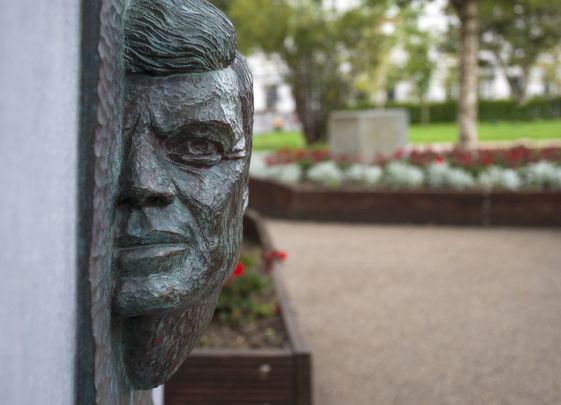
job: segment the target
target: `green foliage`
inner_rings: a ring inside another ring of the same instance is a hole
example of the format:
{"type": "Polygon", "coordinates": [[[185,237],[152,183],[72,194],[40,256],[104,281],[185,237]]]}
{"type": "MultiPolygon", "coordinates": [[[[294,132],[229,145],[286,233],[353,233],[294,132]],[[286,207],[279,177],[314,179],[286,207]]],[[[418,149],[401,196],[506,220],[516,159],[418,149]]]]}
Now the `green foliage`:
{"type": "MultiPolygon", "coordinates": [[[[479,102],[479,116],[481,121],[521,121],[544,120],[561,118],[561,97],[555,98],[536,98],[529,100],[524,105],[519,105],[516,100],[483,100],[479,102]]],[[[425,105],[430,111],[431,122],[436,123],[455,122],[458,111],[456,101],[448,101],[446,102],[429,103],[425,105]]],[[[388,108],[404,108],[409,112],[410,122],[414,124],[421,123],[421,105],[417,103],[390,103],[385,106],[388,108]]],[[[375,106],[367,104],[360,104],[351,108],[354,109],[362,109],[375,108],[375,106]]]]}
{"type": "Polygon", "coordinates": [[[513,93],[520,103],[524,100],[531,67],[536,65],[538,58],[558,45],[561,40],[561,8],[558,2],[549,0],[496,0],[480,3],[479,19],[481,35],[481,48],[490,51],[498,65],[506,75],[513,93]]]}
{"type": "Polygon", "coordinates": [[[260,251],[256,251],[252,256],[242,256],[240,262],[245,269],[242,274],[235,275],[228,282],[223,289],[220,296],[215,314],[215,318],[219,321],[233,325],[244,323],[251,322],[260,317],[269,317],[274,315],[277,304],[275,296],[271,276],[258,270],[261,260],[260,251]]]}
{"type": "Polygon", "coordinates": [[[239,46],[245,52],[259,50],[269,55],[277,55],[287,67],[286,80],[291,84],[297,112],[302,123],[308,144],[324,140],[326,136],[328,115],[332,111],[343,107],[345,103],[354,97],[358,84],[373,76],[383,54],[389,50],[388,37],[380,31],[385,11],[389,5],[389,0],[378,1],[376,6],[365,7],[360,5],[343,13],[339,13],[324,6],[323,1],[305,0],[260,0],[257,7],[255,0],[230,0],[226,11],[237,27],[239,46]]]}
{"type": "Polygon", "coordinates": [[[433,73],[436,67],[436,62],[432,59],[430,54],[432,50],[437,50],[439,43],[437,39],[430,33],[419,29],[419,19],[422,9],[415,3],[401,9],[396,18],[396,27],[395,40],[398,45],[401,46],[407,55],[407,59],[405,63],[397,63],[389,67],[389,71],[386,75],[386,87],[389,91],[393,90],[398,82],[404,80],[408,81],[413,84],[414,94],[415,99],[421,106],[421,113],[422,122],[427,123],[430,121],[429,110],[424,108],[426,96],[429,89],[433,73]]]}
{"type": "Polygon", "coordinates": [[[210,4],[211,3],[223,11],[226,12],[228,11],[228,7],[230,2],[229,0],[209,0],[210,4]]]}
{"type": "Polygon", "coordinates": [[[428,32],[420,30],[418,26],[421,9],[412,6],[403,9],[400,14],[401,24],[398,25],[398,34],[399,40],[408,56],[405,66],[401,67],[401,79],[410,80],[414,85],[416,92],[416,96],[420,103],[423,103],[430,84],[433,73],[436,67],[435,61],[431,59],[430,54],[431,49],[437,47],[438,43],[437,39],[428,32]]]}

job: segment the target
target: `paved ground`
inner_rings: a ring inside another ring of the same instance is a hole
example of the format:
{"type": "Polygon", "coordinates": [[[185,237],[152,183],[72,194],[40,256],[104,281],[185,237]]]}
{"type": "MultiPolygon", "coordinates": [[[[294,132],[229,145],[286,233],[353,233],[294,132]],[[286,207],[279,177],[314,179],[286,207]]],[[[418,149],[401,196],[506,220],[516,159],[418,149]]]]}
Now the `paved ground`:
{"type": "Polygon", "coordinates": [[[357,226],[269,221],[276,246],[289,252],[289,259],[283,269],[289,291],[298,308],[303,330],[314,352],[315,392],[316,405],[408,404],[418,405],[455,404],[561,404],[561,231],[389,226],[357,226]]]}

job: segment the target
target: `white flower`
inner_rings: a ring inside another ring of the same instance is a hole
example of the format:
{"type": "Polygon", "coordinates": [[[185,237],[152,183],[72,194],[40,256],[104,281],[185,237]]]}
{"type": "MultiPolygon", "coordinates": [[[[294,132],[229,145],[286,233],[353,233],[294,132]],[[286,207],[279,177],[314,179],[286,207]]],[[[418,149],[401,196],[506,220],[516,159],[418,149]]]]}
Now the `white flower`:
{"type": "Polygon", "coordinates": [[[424,173],[418,168],[412,165],[399,161],[395,161],[390,163],[386,166],[383,181],[386,185],[392,188],[419,188],[424,182],[424,173]]]}
{"type": "Polygon", "coordinates": [[[502,168],[497,166],[491,166],[479,174],[477,181],[480,186],[486,190],[499,189],[504,189],[514,191],[520,189],[522,185],[522,181],[520,175],[515,170],[502,168]]]}
{"type": "Polygon", "coordinates": [[[448,186],[453,189],[458,190],[462,190],[474,187],[475,185],[475,179],[470,173],[465,170],[458,168],[452,168],[448,173],[447,182],[448,186]]]}
{"type": "Polygon", "coordinates": [[[462,190],[473,187],[475,184],[475,180],[470,173],[463,169],[451,167],[446,163],[434,163],[428,166],[426,176],[426,181],[431,188],[449,188],[457,190],[462,190]]]}
{"type": "Polygon", "coordinates": [[[322,163],[318,164],[312,167],[308,170],[307,175],[308,180],[318,183],[322,184],[329,187],[336,187],[340,185],[344,179],[343,173],[339,168],[336,163],[332,161],[322,163]]]}
{"type": "Polygon", "coordinates": [[[541,161],[530,165],[523,169],[522,168],[522,173],[524,180],[526,186],[533,188],[550,188],[556,190],[561,190],[561,168],[547,161],[541,161]]]}
{"type": "Polygon", "coordinates": [[[268,153],[259,152],[261,153],[253,153],[251,158],[251,162],[249,170],[250,176],[257,178],[268,178],[269,168],[266,161],[268,153]]]}
{"type": "Polygon", "coordinates": [[[427,178],[426,180],[428,185],[432,188],[443,188],[447,186],[447,180],[448,172],[450,169],[447,163],[440,163],[442,164],[432,163],[427,169],[427,178]]]}
{"type": "Polygon", "coordinates": [[[281,182],[291,184],[299,183],[302,179],[303,172],[301,168],[298,164],[293,163],[291,164],[282,164],[270,166],[268,176],[281,182]]]}
{"type": "Polygon", "coordinates": [[[380,181],[383,173],[382,169],[378,166],[372,166],[360,164],[354,164],[345,171],[344,175],[346,180],[356,183],[365,184],[371,186],[377,185],[380,181]]]}
{"type": "Polygon", "coordinates": [[[293,184],[300,182],[302,179],[303,172],[301,168],[298,164],[280,164],[268,165],[266,162],[268,155],[267,153],[254,153],[251,159],[251,163],[249,171],[251,176],[255,178],[270,179],[286,183],[293,184]]]}

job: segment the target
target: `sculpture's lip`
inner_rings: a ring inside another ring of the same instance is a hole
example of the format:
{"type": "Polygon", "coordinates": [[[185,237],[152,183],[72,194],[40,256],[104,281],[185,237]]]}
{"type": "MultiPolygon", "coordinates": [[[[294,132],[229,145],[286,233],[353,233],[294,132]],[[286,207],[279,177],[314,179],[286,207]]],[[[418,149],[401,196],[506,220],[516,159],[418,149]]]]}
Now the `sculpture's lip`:
{"type": "Polygon", "coordinates": [[[121,258],[128,258],[135,259],[157,257],[167,257],[181,254],[186,251],[189,247],[186,243],[154,243],[152,244],[148,244],[124,247],[116,249],[121,258]]]}
{"type": "Polygon", "coordinates": [[[187,244],[188,242],[184,236],[178,233],[157,231],[149,233],[140,237],[131,235],[123,235],[117,238],[116,237],[115,246],[118,249],[138,248],[150,246],[164,245],[187,244]]]}

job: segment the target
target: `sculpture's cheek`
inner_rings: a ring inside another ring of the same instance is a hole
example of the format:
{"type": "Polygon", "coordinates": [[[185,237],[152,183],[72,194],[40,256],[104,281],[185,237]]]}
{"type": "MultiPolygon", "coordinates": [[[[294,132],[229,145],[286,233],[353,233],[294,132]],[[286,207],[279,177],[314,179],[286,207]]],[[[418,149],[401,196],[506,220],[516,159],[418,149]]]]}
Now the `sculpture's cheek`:
{"type": "Polygon", "coordinates": [[[248,161],[244,159],[235,161],[223,162],[211,168],[202,168],[186,171],[179,168],[175,168],[171,171],[171,175],[180,195],[182,199],[189,201],[201,208],[206,207],[212,211],[220,211],[233,199],[238,199],[240,190],[247,184],[247,169],[248,161]]]}

